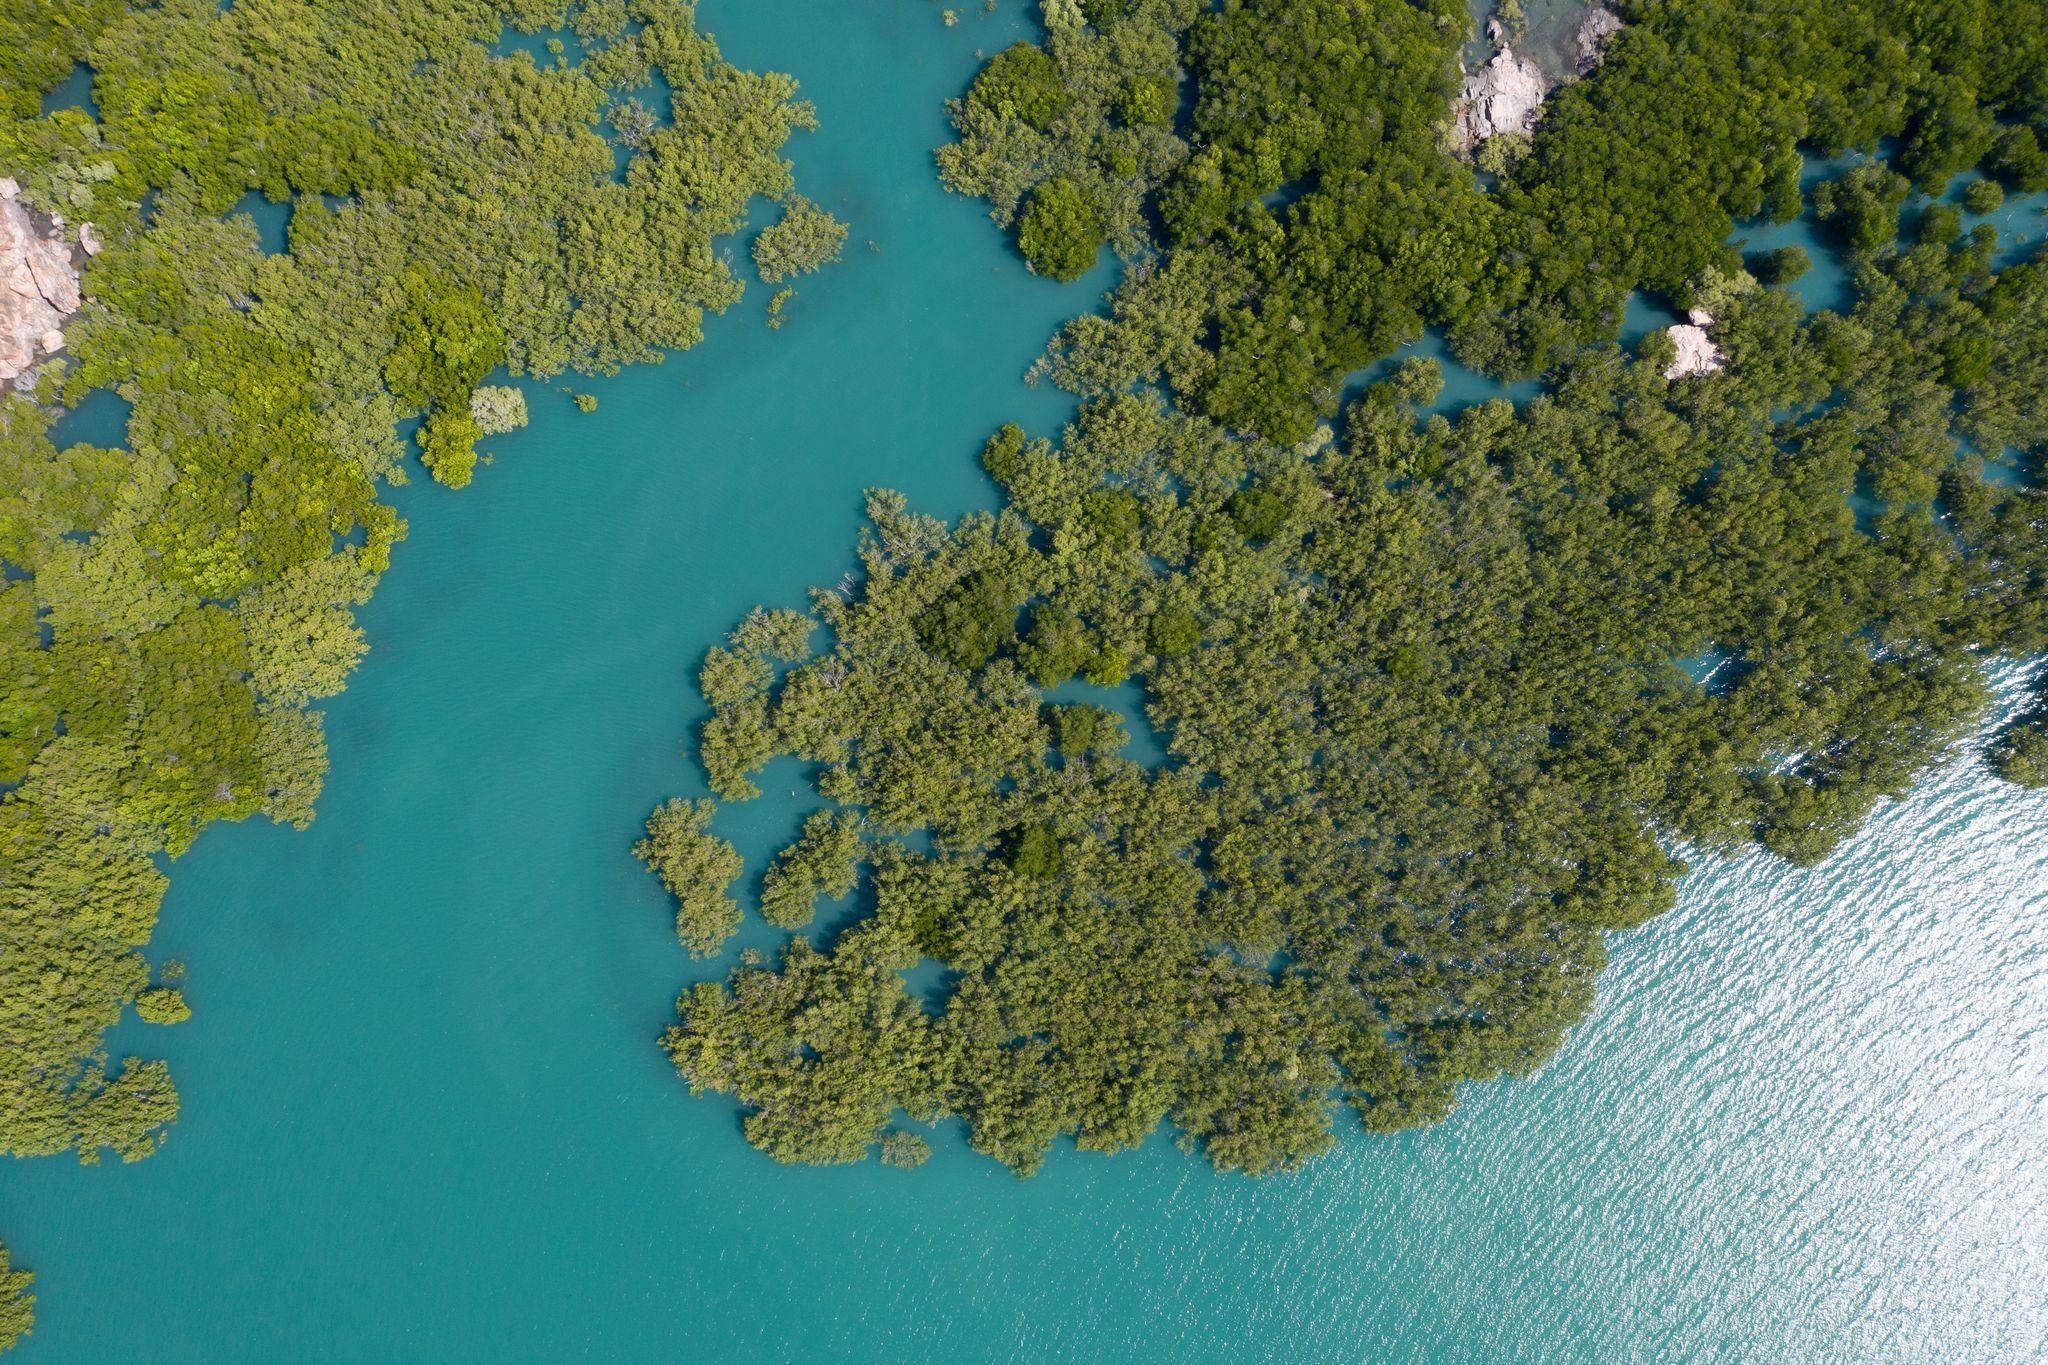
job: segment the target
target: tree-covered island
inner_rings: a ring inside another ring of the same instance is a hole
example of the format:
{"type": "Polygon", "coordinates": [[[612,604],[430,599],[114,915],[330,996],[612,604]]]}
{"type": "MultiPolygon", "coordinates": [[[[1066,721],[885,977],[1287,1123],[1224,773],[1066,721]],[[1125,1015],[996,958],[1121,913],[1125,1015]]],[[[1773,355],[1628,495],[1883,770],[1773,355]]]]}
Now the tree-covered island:
{"type": "MultiPolygon", "coordinates": [[[[948,525],[874,493],[857,584],[814,593],[811,612],[756,611],[703,661],[700,760],[719,802],[757,797],[753,774],[780,755],[810,764],[825,805],[766,870],[760,908],[788,945],[686,992],[663,1045],[692,1089],[737,1096],[748,1141],[785,1162],[903,1161],[894,1116],[964,1119],[973,1147],[1028,1175],[1060,1138],[1111,1152],[1170,1126],[1222,1168],[1290,1169],[1331,1145],[1342,1108],[1375,1133],[1441,1120],[1466,1082],[1535,1069],[1590,1007],[1608,935],[1667,909],[1688,851],[1818,859],[1984,715],[1988,661],[2048,650],[2048,504],[2031,473],[2048,442],[2048,262],[2005,259],[1995,233],[1932,197],[1975,168],[1970,210],[2048,187],[2048,10],[1972,0],[1638,0],[1596,26],[1585,72],[1553,89],[1525,140],[1466,161],[1455,148],[1464,0],[1043,0],[1046,40],[994,54],[952,110],[959,140],[939,153],[947,184],[986,197],[1034,270],[1073,279],[1109,244],[1130,263],[1107,308],[1063,329],[1041,371],[1085,400],[1057,443],[1004,426],[982,452],[1004,504],[948,525]],[[1806,258],[1746,261],[1730,240],[1738,221],[1810,212],[1851,270],[1851,303],[1808,316],[1787,288],[1806,258]],[[1547,379],[1542,398],[1436,413],[1441,367],[1413,359],[1362,390],[1344,379],[1436,326],[1473,367],[1547,379]],[[1135,678],[1168,759],[1135,763],[1114,697],[1054,702],[1046,692],[1077,677],[1105,689],[1135,678]],[[1626,352],[1613,342],[1630,292],[1652,290],[1693,317],[1626,352]],[[814,944],[812,917],[859,884],[870,906],[814,944]],[[1807,193],[1805,154],[1865,154],[1807,193]],[[2028,477],[1986,477],[2012,451],[2028,477]]],[[[682,941],[709,956],[741,923],[738,856],[713,830],[714,804],[671,802],[639,847],[677,898],[682,941]]],[[[2038,777],[2045,731],[2024,725],[1995,751],[2009,776],[2038,777]]]]}

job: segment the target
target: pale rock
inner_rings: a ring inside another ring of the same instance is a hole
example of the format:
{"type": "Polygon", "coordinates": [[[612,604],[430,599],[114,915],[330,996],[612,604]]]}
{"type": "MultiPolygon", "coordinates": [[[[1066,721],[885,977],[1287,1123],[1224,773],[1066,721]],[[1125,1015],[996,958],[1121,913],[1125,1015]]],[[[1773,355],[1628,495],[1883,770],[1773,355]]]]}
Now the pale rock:
{"type": "MultiPolygon", "coordinates": [[[[76,311],[80,305],[79,278],[70,260],[68,251],[57,241],[57,250],[43,249],[29,253],[27,263],[40,296],[61,314],[67,315],[76,311]]],[[[44,240],[44,247],[53,245],[48,238],[44,240]]]]}
{"type": "Polygon", "coordinates": [[[103,243],[93,223],[87,221],[80,224],[78,232],[78,242],[81,249],[88,257],[97,256],[103,248],[103,243]]]}
{"type": "Polygon", "coordinates": [[[1712,314],[1703,308],[1694,307],[1689,309],[1687,314],[1689,322],[1693,325],[1703,329],[1712,328],[1715,320],[1712,314]]]}
{"type": "Polygon", "coordinates": [[[1467,153],[1497,134],[1528,132],[1534,127],[1550,85],[1535,62],[1503,46],[1485,66],[1465,76],[1453,137],[1456,150],[1467,153]]]}
{"type": "Polygon", "coordinates": [[[1721,354],[1710,338],[1705,326],[1689,323],[1672,326],[1667,330],[1676,348],[1675,358],[1665,371],[1664,376],[1668,381],[1691,375],[1709,374],[1722,368],[1721,354]]]}
{"type": "Polygon", "coordinates": [[[36,363],[39,349],[44,355],[64,348],[63,322],[80,307],[79,279],[71,247],[61,233],[46,233],[19,197],[19,184],[10,178],[0,182],[0,262],[0,383],[18,380],[36,363]]]}
{"type": "Polygon", "coordinates": [[[1598,3],[1588,8],[1580,23],[1575,39],[1575,70],[1580,77],[1588,74],[1600,64],[1606,40],[1626,26],[1620,18],[1598,3]]]}

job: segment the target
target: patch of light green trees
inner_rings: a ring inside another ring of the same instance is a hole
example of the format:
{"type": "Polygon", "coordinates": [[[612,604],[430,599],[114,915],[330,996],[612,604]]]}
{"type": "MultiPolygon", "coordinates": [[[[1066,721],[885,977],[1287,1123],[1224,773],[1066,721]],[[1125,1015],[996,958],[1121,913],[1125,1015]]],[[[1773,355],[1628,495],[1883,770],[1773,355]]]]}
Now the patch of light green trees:
{"type": "MultiPolygon", "coordinates": [[[[421,466],[452,487],[474,478],[487,441],[528,421],[521,379],[610,372],[699,342],[703,319],[741,296],[721,246],[759,197],[799,206],[784,143],[816,120],[791,79],[727,64],[683,0],[174,0],[34,2],[0,12],[0,168],[36,212],[94,226],[104,249],[84,263],[85,304],[32,390],[0,394],[0,1036],[0,1153],[148,1156],[178,1111],[177,1095],[162,1061],[107,1056],[101,1039],[126,1011],[168,1025],[190,1014],[176,975],[146,956],[169,865],[214,820],[309,821],[327,764],[318,702],[339,692],[367,647],[353,614],[386,570],[406,527],[379,494],[421,466]],[[124,449],[54,442],[52,420],[103,389],[132,404],[124,449]],[[538,63],[500,39],[549,25],[567,28],[577,53],[538,63]],[[266,252],[244,204],[252,194],[289,209],[288,250],[266,252]],[[42,110],[43,95],[87,63],[97,109],[42,110]]],[[[781,252],[804,269],[832,256],[814,206],[781,252]]],[[[11,1279],[0,1297],[10,1324],[26,1307],[11,1279]]]]}

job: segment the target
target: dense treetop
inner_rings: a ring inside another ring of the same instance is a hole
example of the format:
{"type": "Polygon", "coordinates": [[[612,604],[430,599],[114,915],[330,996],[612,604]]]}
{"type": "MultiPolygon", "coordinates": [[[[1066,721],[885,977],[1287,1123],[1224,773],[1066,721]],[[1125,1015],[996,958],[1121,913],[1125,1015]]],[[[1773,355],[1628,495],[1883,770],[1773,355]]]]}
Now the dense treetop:
{"type": "Polygon", "coordinates": [[[719,249],[757,195],[805,203],[807,267],[829,217],[794,194],[784,142],[814,119],[788,76],[749,74],[726,63],[682,0],[169,0],[148,6],[35,0],[0,14],[0,168],[44,216],[94,224],[105,249],[84,264],[86,303],[35,390],[0,396],[0,1151],[146,1156],[178,1105],[163,1063],[105,1057],[100,1038],[131,1003],[146,1021],[172,1024],[190,1013],[181,990],[143,957],[166,881],[165,867],[210,821],[260,814],[300,825],[310,818],[326,764],[318,700],[338,692],[367,646],[354,620],[405,529],[377,488],[407,478],[409,417],[425,464],[447,485],[471,480],[480,436],[525,422],[525,398],[485,376],[604,372],[698,342],[703,313],[727,308],[742,291],[719,249]],[[132,403],[125,450],[53,444],[52,416],[100,388],[132,403]],[[253,193],[290,206],[289,251],[267,255],[242,202],[253,193]],[[97,108],[41,113],[42,97],[86,61],[97,108]],[[558,57],[499,50],[508,27],[566,26],[558,57]],[[658,112],[636,97],[660,76],[674,95],[658,112]]]}
{"type": "MultiPolygon", "coordinates": [[[[1983,714],[1986,660],[2048,649],[2046,494],[1985,475],[1984,456],[2048,451],[2048,263],[1998,267],[1993,234],[1909,194],[1978,163],[2029,189],[2044,58],[1982,4],[1635,4],[1602,69],[1557,96],[1525,159],[1490,184],[1444,150],[1462,3],[1226,0],[1220,7],[1048,0],[1046,46],[1000,53],[953,111],[963,139],[940,158],[950,184],[988,195],[1038,269],[1071,276],[1095,249],[1046,225],[1084,218],[1134,260],[1108,311],[1064,330],[1047,369],[1086,400],[1056,444],[1004,427],[982,455],[1005,504],[947,525],[874,493],[855,586],[813,594],[812,613],[755,612],[704,662],[701,761],[718,801],[757,797],[756,771],[779,755],[816,765],[824,806],[768,871],[761,908],[790,940],[685,993],[664,1046],[692,1088],[737,1096],[748,1140],[783,1161],[841,1162],[908,1147],[891,1117],[964,1119],[974,1147],[1028,1174],[1058,1139],[1115,1151],[1168,1124],[1224,1168],[1289,1169],[1329,1145],[1342,1107],[1375,1132],[1441,1119],[1466,1082],[1535,1068],[1590,1006],[1606,935],[1666,909],[1687,854],[1762,847],[1812,863],[1983,714]],[[1898,150],[1819,188],[1813,206],[1853,271],[1853,307],[1811,316],[1748,273],[1729,240],[1736,217],[1801,211],[1796,147],[1866,147],[1889,136],[1898,150]],[[1544,396],[1438,414],[1439,367],[1411,360],[1334,413],[1333,381],[1431,323],[1497,370],[1546,369],[1544,396]],[[1176,52],[1193,108],[1155,169],[1125,160],[1105,73],[1167,70],[1093,52],[1176,52]],[[1607,341],[1627,290],[1646,284],[1713,315],[1721,372],[1667,380],[1674,343],[1658,333],[1631,356],[1607,341]],[[1046,695],[1077,677],[1104,689],[1136,677],[1168,758],[1137,764],[1113,693],[1074,703],[1046,695]],[[816,905],[860,885],[868,907],[818,939],[816,905]],[[1123,194],[1156,208],[1158,232],[1116,242],[1124,214],[1123,194]]],[[[680,896],[684,941],[707,955],[737,926],[739,862],[701,803],[659,812],[644,851],[680,896]]],[[[2014,777],[2048,773],[2048,718],[2006,737],[1998,761],[2014,777]]]]}

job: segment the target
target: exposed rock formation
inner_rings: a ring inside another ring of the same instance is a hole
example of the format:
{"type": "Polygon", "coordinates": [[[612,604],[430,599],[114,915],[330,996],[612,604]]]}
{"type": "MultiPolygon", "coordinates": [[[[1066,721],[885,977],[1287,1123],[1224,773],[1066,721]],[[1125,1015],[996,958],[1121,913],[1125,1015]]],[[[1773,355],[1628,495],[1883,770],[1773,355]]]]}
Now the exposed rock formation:
{"type": "Polygon", "coordinates": [[[79,276],[71,248],[57,223],[44,231],[19,196],[19,186],[12,178],[0,179],[0,383],[10,382],[28,371],[39,359],[64,347],[63,322],[80,307],[79,276]]]}
{"type": "Polygon", "coordinates": [[[1712,315],[1702,309],[1695,308],[1688,311],[1689,322],[1671,327],[1668,332],[1676,348],[1675,360],[1664,370],[1667,381],[1691,375],[1712,373],[1722,368],[1722,356],[1708,334],[1714,320],[1712,315]]]}
{"type": "Polygon", "coordinates": [[[1620,18],[1599,4],[1589,6],[1582,18],[1575,37],[1574,67],[1577,75],[1584,76],[1596,68],[1602,59],[1604,44],[1610,36],[1625,26],[1620,18]]]}
{"type": "Polygon", "coordinates": [[[1453,135],[1455,149],[1466,154],[1496,134],[1527,132],[1533,128],[1550,84],[1535,62],[1503,46],[1483,68],[1466,74],[1453,135]]]}
{"type": "Polygon", "coordinates": [[[1585,76],[1599,66],[1607,40],[1625,25],[1614,13],[1597,3],[1586,6],[1575,29],[1558,30],[1526,52],[1517,51],[1507,40],[1507,32],[1498,19],[1488,20],[1487,36],[1497,50],[1483,68],[1465,73],[1452,139],[1455,150],[1466,155],[1498,133],[1530,133],[1540,116],[1541,106],[1554,85],[1585,76]],[[1531,52],[1547,54],[1552,68],[1547,72],[1531,52]]]}

